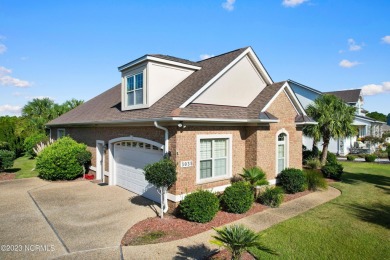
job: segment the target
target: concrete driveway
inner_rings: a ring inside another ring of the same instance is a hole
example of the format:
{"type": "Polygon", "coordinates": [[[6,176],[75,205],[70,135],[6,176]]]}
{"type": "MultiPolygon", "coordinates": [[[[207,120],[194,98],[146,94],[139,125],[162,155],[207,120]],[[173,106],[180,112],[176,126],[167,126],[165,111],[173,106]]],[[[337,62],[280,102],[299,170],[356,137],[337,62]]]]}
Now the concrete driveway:
{"type": "Polygon", "coordinates": [[[58,258],[75,259],[80,257],[88,259],[97,257],[110,259],[114,258],[120,259],[122,255],[120,245],[121,238],[130,227],[139,221],[149,217],[156,216],[156,209],[152,202],[116,186],[102,186],[86,181],[60,182],[48,182],[35,178],[0,182],[0,259],[43,258],[58,258]]]}

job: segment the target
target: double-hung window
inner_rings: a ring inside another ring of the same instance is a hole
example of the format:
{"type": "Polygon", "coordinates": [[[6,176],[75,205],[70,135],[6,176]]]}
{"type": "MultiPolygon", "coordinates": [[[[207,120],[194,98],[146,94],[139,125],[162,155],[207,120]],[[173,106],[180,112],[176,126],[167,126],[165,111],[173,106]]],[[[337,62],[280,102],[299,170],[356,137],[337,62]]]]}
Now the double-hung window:
{"type": "Polygon", "coordinates": [[[209,139],[204,138],[199,140],[199,175],[198,177],[199,181],[216,178],[221,178],[229,176],[229,156],[230,152],[229,150],[230,144],[229,146],[230,138],[221,138],[209,139]]]}
{"type": "Polygon", "coordinates": [[[127,89],[127,106],[140,105],[144,103],[143,101],[144,97],[143,77],[143,73],[142,72],[138,74],[137,74],[127,77],[126,82],[127,86],[126,91],[127,89]]]}
{"type": "Polygon", "coordinates": [[[61,128],[59,129],[57,129],[57,139],[59,139],[65,136],[65,129],[61,128]]]}

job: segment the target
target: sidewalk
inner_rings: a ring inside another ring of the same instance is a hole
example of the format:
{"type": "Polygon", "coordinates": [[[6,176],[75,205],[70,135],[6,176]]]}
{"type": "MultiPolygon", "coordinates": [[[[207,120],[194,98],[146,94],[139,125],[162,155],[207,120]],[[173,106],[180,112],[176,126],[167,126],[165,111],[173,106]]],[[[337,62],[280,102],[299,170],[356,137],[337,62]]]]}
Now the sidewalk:
{"type": "MultiPolygon", "coordinates": [[[[217,247],[208,243],[214,233],[215,235],[215,231],[211,230],[188,238],[164,243],[138,246],[130,246],[122,247],[123,259],[200,259],[214,251],[217,247]]],[[[266,229],[276,224],[300,214],[308,210],[331,200],[337,197],[341,194],[339,190],[329,186],[328,190],[320,192],[315,192],[288,202],[284,203],[278,208],[270,208],[266,210],[233,222],[233,223],[242,224],[258,232],[266,229]]]]}
{"type": "MultiPolygon", "coordinates": [[[[375,162],[380,163],[390,163],[389,159],[385,158],[377,158],[375,161],[375,162]]],[[[365,162],[365,158],[362,158],[358,157],[354,159],[356,160],[354,161],[359,162],[365,162]]],[[[347,161],[347,158],[345,157],[337,157],[337,160],[342,161],[347,161]]]]}

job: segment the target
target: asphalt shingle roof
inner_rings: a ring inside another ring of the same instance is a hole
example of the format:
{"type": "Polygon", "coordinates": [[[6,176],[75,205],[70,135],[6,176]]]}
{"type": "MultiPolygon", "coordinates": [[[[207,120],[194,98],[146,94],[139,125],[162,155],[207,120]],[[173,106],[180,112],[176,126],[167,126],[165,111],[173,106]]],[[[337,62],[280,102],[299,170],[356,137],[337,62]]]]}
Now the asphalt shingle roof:
{"type": "Polygon", "coordinates": [[[342,99],[344,102],[349,103],[357,103],[359,99],[361,91],[361,89],[355,89],[351,90],[347,90],[328,92],[324,92],[324,94],[329,94],[334,95],[342,99]]]}
{"type": "MultiPolygon", "coordinates": [[[[251,103],[248,107],[243,107],[197,104],[190,104],[184,108],[178,108],[188,99],[243,52],[248,48],[242,48],[195,63],[202,68],[193,73],[180,83],[154,104],[148,108],[135,110],[121,111],[121,85],[119,84],[63,115],[49,122],[48,125],[91,124],[123,122],[125,121],[175,117],[208,118],[235,119],[278,119],[270,113],[259,113],[285,83],[281,82],[266,86],[261,92],[251,103]]],[[[166,58],[166,55],[152,55],[161,58],[166,58]]],[[[172,61],[174,57],[169,56],[172,61]]]]}

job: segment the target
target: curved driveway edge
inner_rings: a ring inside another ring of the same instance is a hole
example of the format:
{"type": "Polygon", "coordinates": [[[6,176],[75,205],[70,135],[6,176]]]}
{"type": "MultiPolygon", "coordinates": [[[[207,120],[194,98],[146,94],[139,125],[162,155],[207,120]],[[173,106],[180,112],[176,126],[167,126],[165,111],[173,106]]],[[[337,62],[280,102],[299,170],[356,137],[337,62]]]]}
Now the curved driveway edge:
{"type": "MultiPolygon", "coordinates": [[[[134,259],[134,255],[138,259],[201,259],[218,248],[210,244],[209,241],[215,232],[211,230],[194,236],[180,240],[157,244],[137,246],[130,246],[122,247],[124,259],[134,259]]],[[[314,192],[307,195],[282,204],[279,208],[269,208],[259,213],[240,219],[232,223],[237,223],[242,224],[258,232],[266,229],[276,224],[305,212],[315,207],[332,200],[341,195],[340,191],[330,186],[326,191],[314,192]]]]}
{"type": "Polygon", "coordinates": [[[18,248],[12,247],[7,253],[6,248],[0,247],[0,259],[46,259],[60,257],[64,259],[90,259],[97,255],[105,256],[106,259],[121,259],[121,252],[120,243],[123,236],[132,225],[148,217],[156,217],[156,211],[154,203],[135,194],[116,186],[102,186],[86,181],[54,182],[44,181],[38,178],[29,178],[29,179],[6,181],[0,183],[0,245],[22,245],[18,248]]]}

